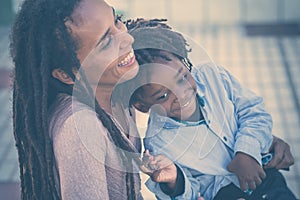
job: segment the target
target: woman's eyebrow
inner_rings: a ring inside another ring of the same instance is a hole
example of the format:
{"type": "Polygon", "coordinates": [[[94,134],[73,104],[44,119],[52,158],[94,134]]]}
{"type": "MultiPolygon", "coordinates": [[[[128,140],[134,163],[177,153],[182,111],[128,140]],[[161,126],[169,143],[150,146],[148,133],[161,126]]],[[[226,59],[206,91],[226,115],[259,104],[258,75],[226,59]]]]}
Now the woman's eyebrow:
{"type": "MultiPolygon", "coordinates": [[[[105,38],[106,38],[110,31],[110,28],[108,28],[104,34],[96,44],[97,47],[105,38]]],[[[115,9],[112,7],[111,6],[112,10],[113,17],[115,20],[115,9]]]]}

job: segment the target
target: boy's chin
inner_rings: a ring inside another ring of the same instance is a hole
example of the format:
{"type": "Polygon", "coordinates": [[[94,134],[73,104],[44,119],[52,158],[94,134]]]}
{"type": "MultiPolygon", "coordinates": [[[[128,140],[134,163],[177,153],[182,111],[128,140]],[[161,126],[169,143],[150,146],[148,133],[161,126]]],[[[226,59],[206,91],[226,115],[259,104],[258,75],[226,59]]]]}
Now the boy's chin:
{"type": "Polygon", "coordinates": [[[186,121],[198,121],[200,120],[200,116],[198,112],[196,112],[196,108],[192,110],[191,111],[186,113],[182,113],[181,117],[180,117],[181,119],[179,120],[186,121]]]}
{"type": "Polygon", "coordinates": [[[179,121],[189,121],[192,117],[193,114],[189,113],[186,114],[176,115],[172,117],[170,118],[172,118],[179,121]]]}

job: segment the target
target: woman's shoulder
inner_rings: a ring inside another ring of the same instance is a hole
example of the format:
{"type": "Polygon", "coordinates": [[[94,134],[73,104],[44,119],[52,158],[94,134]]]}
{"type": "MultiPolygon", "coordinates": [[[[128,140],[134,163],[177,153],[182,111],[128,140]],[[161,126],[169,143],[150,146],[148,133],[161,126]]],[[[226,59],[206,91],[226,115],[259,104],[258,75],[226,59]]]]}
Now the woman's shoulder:
{"type": "Polygon", "coordinates": [[[80,122],[77,120],[78,123],[85,122],[85,121],[89,122],[93,121],[94,124],[94,122],[93,118],[98,119],[96,114],[93,110],[93,109],[86,105],[76,100],[76,99],[69,95],[65,94],[59,94],[49,110],[49,127],[50,137],[52,137],[54,133],[57,133],[65,124],[67,120],[71,118],[74,119],[70,121],[74,121],[75,118],[76,119],[81,118],[80,122]],[[89,118],[89,120],[82,120],[85,118],[89,118]]]}
{"type": "Polygon", "coordinates": [[[78,150],[83,148],[80,147],[88,147],[89,153],[94,156],[99,157],[101,152],[106,151],[107,143],[110,141],[107,130],[102,123],[98,118],[96,113],[93,109],[86,105],[73,99],[69,96],[63,95],[58,97],[57,102],[55,102],[56,106],[54,106],[51,116],[49,126],[49,133],[53,143],[56,149],[60,149],[62,151],[66,151],[70,149],[78,150]]]}

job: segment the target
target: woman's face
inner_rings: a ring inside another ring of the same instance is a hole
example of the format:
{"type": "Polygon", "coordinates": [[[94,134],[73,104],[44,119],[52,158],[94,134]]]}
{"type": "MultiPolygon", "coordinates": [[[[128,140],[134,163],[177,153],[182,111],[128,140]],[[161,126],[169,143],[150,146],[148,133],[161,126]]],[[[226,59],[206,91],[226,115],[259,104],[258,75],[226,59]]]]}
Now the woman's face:
{"type": "Polygon", "coordinates": [[[66,25],[71,29],[72,35],[77,40],[78,44],[77,56],[81,63],[81,67],[92,87],[96,87],[100,85],[106,86],[115,85],[116,83],[131,79],[137,74],[139,66],[135,59],[135,58],[132,48],[133,38],[127,32],[126,26],[118,19],[113,8],[104,1],[100,0],[83,0],[72,15],[73,22],[67,20],[66,25]]]}

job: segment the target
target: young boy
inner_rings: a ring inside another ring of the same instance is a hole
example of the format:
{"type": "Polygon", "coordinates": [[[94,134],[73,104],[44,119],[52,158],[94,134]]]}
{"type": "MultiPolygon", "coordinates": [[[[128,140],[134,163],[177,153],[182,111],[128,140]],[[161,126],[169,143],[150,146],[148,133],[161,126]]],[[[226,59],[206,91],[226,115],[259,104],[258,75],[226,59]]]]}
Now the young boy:
{"type": "MultiPolygon", "coordinates": [[[[182,35],[173,31],[166,25],[159,22],[153,21],[147,25],[129,26],[129,30],[134,39],[135,54],[140,65],[140,71],[136,78],[128,82],[128,87],[136,89],[130,99],[130,104],[142,112],[147,112],[151,109],[147,131],[144,143],[148,159],[146,163],[150,169],[156,170],[154,158],[148,152],[155,156],[161,154],[166,156],[179,166],[184,175],[184,191],[182,195],[176,197],[176,199],[197,199],[200,193],[206,200],[213,199],[236,199],[240,198],[251,199],[296,199],[286,185],[284,178],[278,170],[274,169],[264,171],[262,164],[262,155],[268,153],[272,140],[271,128],[272,124],[271,116],[265,111],[262,98],[241,85],[230,73],[223,68],[210,64],[201,65],[196,67],[192,66],[188,58],[186,42],[182,35]]],[[[161,185],[148,179],[147,186],[155,194],[158,199],[171,199],[161,191],[161,185]]]]}

